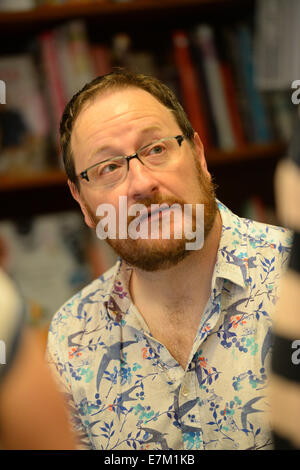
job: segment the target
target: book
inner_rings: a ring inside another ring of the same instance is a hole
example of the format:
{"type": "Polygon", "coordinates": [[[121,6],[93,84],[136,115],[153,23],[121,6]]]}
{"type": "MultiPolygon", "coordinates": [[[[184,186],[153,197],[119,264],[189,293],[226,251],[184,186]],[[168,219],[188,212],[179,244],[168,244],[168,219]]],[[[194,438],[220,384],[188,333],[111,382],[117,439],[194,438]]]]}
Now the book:
{"type": "Polygon", "coordinates": [[[298,49],[299,37],[299,2],[295,0],[286,1],[282,0],[273,1],[265,0],[260,0],[257,4],[255,19],[254,54],[255,74],[255,82],[259,89],[265,91],[289,89],[293,80],[299,77],[300,69],[300,65],[298,49]]]}
{"type": "Polygon", "coordinates": [[[219,142],[219,138],[216,124],[215,119],[213,113],[212,105],[210,97],[207,77],[204,68],[204,60],[202,52],[200,48],[197,43],[197,39],[191,30],[190,39],[190,47],[192,60],[194,65],[198,80],[199,86],[201,85],[202,92],[201,94],[203,101],[204,107],[206,111],[206,121],[208,125],[210,134],[211,141],[211,145],[216,148],[220,147],[219,142]]]}
{"type": "Polygon", "coordinates": [[[271,110],[274,121],[276,128],[276,134],[279,139],[284,141],[289,142],[292,136],[293,128],[294,123],[298,112],[297,107],[292,104],[289,90],[276,90],[271,92],[270,91],[271,97],[271,110]]]}
{"type": "Polygon", "coordinates": [[[112,60],[111,51],[109,47],[103,44],[91,44],[89,48],[92,61],[96,76],[101,76],[110,73],[112,70],[112,60]]]}
{"type": "Polygon", "coordinates": [[[174,60],[178,71],[182,98],[184,107],[194,129],[199,135],[205,147],[212,147],[212,141],[209,128],[206,119],[206,111],[204,107],[204,101],[202,96],[201,89],[191,56],[188,37],[186,32],[182,30],[175,30],[172,34],[174,56],[174,60]]]}
{"type": "Polygon", "coordinates": [[[125,33],[118,33],[113,35],[111,43],[112,62],[114,67],[119,67],[130,68],[132,61],[131,57],[132,49],[132,39],[129,34],[125,33]]]}
{"type": "Polygon", "coordinates": [[[238,47],[235,27],[234,25],[230,28],[223,28],[220,32],[220,41],[224,41],[224,46],[227,52],[228,59],[231,65],[238,107],[245,136],[246,142],[254,142],[254,126],[249,106],[249,100],[247,94],[246,87],[242,72],[238,47]]]}
{"type": "Polygon", "coordinates": [[[57,59],[59,71],[61,78],[64,91],[65,100],[69,101],[73,95],[89,82],[96,77],[96,73],[93,60],[90,51],[90,47],[86,27],[83,21],[78,20],[69,22],[62,26],[54,29],[55,40],[57,47],[57,59]]]}
{"type": "Polygon", "coordinates": [[[129,34],[125,33],[119,33],[114,35],[112,43],[112,49],[113,65],[119,67],[123,67],[134,72],[157,77],[159,72],[157,67],[155,58],[154,53],[150,50],[140,49],[136,50],[133,43],[132,39],[129,34]]]}
{"type": "Polygon", "coordinates": [[[48,167],[47,156],[47,138],[50,127],[46,105],[40,85],[37,70],[33,58],[30,54],[25,53],[20,55],[11,55],[0,58],[0,78],[5,85],[5,104],[1,104],[0,121],[0,173],[22,174],[42,171],[48,167]]]}
{"type": "Polygon", "coordinates": [[[57,148],[57,152],[60,153],[59,138],[59,128],[60,122],[67,100],[66,92],[65,92],[63,80],[59,62],[55,32],[52,30],[41,33],[38,37],[43,74],[45,92],[48,99],[48,103],[52,119],[52,136],[57,148]]]}
{"type": "Polygon", "coordinates": [[[19,112],[23,118],[25,125],[33,136],[44,137],[48,134],[50,125],[48,119],[46,105],[40,84],[38,75],[33,58],[28,52],[24,54],[4,56],[0,57],[0,78],[5,85],[6,109],[11,109],[19,112]]]}
{"type": "Polygon", "coordinates": [[[214,37],[213,29],[208,25],[203,25],[197,26],[195,33],[198,46],[202,52],[204,71],[206,76],[212,111],[216,125],[220,148],[227,150],[232,150],[237,146],[226,100],[225,91],[222,74],[217,54],[214,37]]]}
{"type": "MultiPolygon", "coordinates": [[[[64,108],[73,95],[89,82],[96,77],[96,65],[91,53],[85,25],[83,21],[72,21],[56,28],[42,33],[38,37],[38,41],[42,66],[42,72],[44,79],[44,88],[48,99],[48,103],[52,118],[52,134],[57,150],[60,155],[59,134],[59,127],[64,108]]],[[[61,158],[59,163],[62,165],[61,158]]]]}
{"type": "Polygon", "coordinates": [[[218,52],[219,66],[221,75],[221,79],[223,83],[224,93],[233,132],[236,144],[239,147],[243,147],[246,143],[246,137],[238,102],[237,84],[236,85],[234,72],[229,53],[223,38],[222,34],[217,32],[215,36],[216,46],[218,52]]]}
{"type": "Polygon", "coordinates": [[[225,99],[227,106],[231,124],[232,130],[234,137],[235,143],[238,148],[242,147],[246,144],[246,140],[244,131],[237,103],[237,96],[235,92],[235,86],[233,78],[232,71],[229,64],[225,62],[220,62],[220,69],[224,90],[225,99]]]}
{"type": "Polygon", "coordinates": [[[254,135],[253,141],[260,143],[269,142],[272,138],[268,121],[266,111],[262,97],[255,83],[254,77],[253,58],[253,50],[251,36],[248,26],[242,24],[237,26],[237,42],[239,58],[243,82],[245,83],[245,88],[249,108],[252,118],[252,122],[254,135]]]}

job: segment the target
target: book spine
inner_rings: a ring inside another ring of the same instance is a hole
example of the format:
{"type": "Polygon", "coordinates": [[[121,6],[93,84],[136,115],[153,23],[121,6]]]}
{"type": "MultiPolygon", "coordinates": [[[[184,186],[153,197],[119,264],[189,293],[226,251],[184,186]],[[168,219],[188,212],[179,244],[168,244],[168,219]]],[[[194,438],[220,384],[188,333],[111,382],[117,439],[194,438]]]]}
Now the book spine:
{"type": "Polygon", "coordinates": [[[247,96],[247,92],[243,75],[241,70],[241,66],[238,47],[237,43],[238,43],[235,27],[223,29],[221,32],[221,40],[227,53],[227,57],[232,69],[238,108],[244,132],[245,138],[247,142],[254,142],[254,126],[252,120],[252,115],[249,108],[249,100],[247,96]]]}
{"type": "Polygon", "coordinates": [[[54,30],[54,34],[57,53],[57,66],[58,66],[61,79],[62,87],[64,91],[65,100],[69,100],[73,95],[73,85],[72,83],[74,75],[72,60],[71,56],[69,52],[68,42],[67,25],[62,25],[64,26],[59,27],[54,30]]]}
{"type": "Polygon", "coordinates": [[[66,98],[63,86],[59,65],[54,37],[54,33],[52,31],[48,32],[45,32],[40,35],[38,39],[40,45],[41,55],[44,70],[46,86],[52,110],[55,129],[54,137],[58,145],[58,133],[59,125],[66,102],[66,98]]]}
{"type": "Polygon", "coordinates": [[[7,99],[7,109],[11,109],[20,113],[30,134],[42,138],[48,134],[49,130],[49,121],[44,97],[40,88],[38,73],[35,63],[31,55],[26,53],[21,55],[14,55],[0,58],[0,77],[4,79],[4,83],[9,83],[8,90],[3,90],[8,93],[4,95],[7,99]]]}
{"type": "Polygon", "coordinates": [[[107,46],[100,44],[94,44],[90,46],[90,54],[92,61],[94,65],[95,72],[97,76],[101,76],[110,73],[112,70],[112,60],[110,50],[107,46]]]}
{"type": "Polygon", "coordinates": [[[243,78],[245,84],[250,111],[252,116],[252,120],[254,128],[254,141],[259,142],[267,142],[271,140],[270,130],[265,108],[262,98],[255,85],[254,79],[253,60],[253,53],[251,45],[251,38],[249,30],[246,26],[240,26],[238,29],[238,41],[240,61],[243,78]]]}
{"type": "Polygon", "coordinates": [[[234,134],[235,141],[238,147],[243,147],[246,143],[246,139],[239,110],[238,105],[237,98],[233,76],[231,68],[229,63],[224,62],[220,62],[220,70],[223,83],[224,89],[225,98],[232,127],[232,130],[234,134]]]}
{"type": "Polygon", "coordinates": [[[200,91],[199,84],[195,69],[190,55],[189,42],[186,32],[181,30],[174,31],[172,36],[174,49],[174,57],[179,76],[183,103],[188,116],[194,129],[199,135],[204,145],[207,147],[211,147],[211,139],[206,120],[206,113],[204,108],[203,101],[200,91]]]}
{"type": "Polygon", "coordinates": [[[66,35],[67,47],[72,69],[72,75],[68,79],[71,97],[95,77],[95,72],[90,54],[90,49],[85,24],[81,21],[73,21],[68,24],[66,30],[66,35]]]}
{"type": "Polygon", "coordinates": [[[192,58],[198,78],[199,85],[201,83],[202,95],[203,103],[206,110],[206,122],[208,123],[210,132],[212,146],[216,148],[220,146],[218,134],[213,112],[209,91],[206,74],[204,68],[203,60],[203,56],[199,47],[197,43],[197,39],[193,33],[192,38],[190,45],[192,58]]]}
{"type": "Polygon", "coordinates": [[[236,147],[236,144],[225,97],[220,68],[215,47],[213,29],[206,25],[199,25],[196,31],[197,42],[202,52],[204,60],[204,69],[206,74],[211,103],[219,138],[220,147],[227,150],[230,150],[236,147]]]}
{"type": "Polygon", "coordinates": [[[232,128],[236,142],[239,147],[243,147],[246,143],[246,137],[243,126],[241,114],[238,103],[238,96],[233,67],[230,56],[222,31],[218,31],[215,36],[216,46],[218,53],[220,71],[223,84],[224,92],[228,110],[230,117],[232,128]]]}
{"type": "Polygon", "coordinates": [[[282,140],[287,142],[291,139],[292,135],[293,126],[297,113],[297,107],[293,105],[291,99],[290,94],[288,90],[282,90],[278,91],[268,92],[272,94],[269,99],[270,103],[271,113],[278,138],[282,140]]]}

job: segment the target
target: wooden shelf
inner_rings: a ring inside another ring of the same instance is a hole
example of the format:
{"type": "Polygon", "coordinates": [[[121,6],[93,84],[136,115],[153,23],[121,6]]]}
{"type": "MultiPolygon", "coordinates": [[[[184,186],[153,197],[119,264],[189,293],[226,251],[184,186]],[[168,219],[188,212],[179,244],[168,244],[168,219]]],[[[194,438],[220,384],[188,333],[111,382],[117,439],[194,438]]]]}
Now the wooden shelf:
{"type": "MultiPolygon", "coordinates": [[[[225,165],[232,162],[237,162],[241,163],[256,159],[264,160],[270,158],[278,158],[284,155],[286,148],[286,144],[282,143],[271,143],[262,145],[252,144],[247,147],[228,152],[217,149],[211,149],[206,151],[205,153],[208,165],[219,166],[225,165]]],[[[41,188],[45,187],[66,185],[67,179],[63,170],[50,170],[42,173],[18,176],[9,176],[11,175],[0,176],[0,192],[14,191],[35,188],[41,188]]]]}
{"type": "Polygon", "coordinates": [[[35,188],[49,186],[62,185],[66,184],[67,179],[65,173],[60,170],[49,170],[42,173],[35,173],[28,175],[13,176],[7,175],[0,175],[0,192],[12,191],[30,188],[35,188]]]}
{"type": "Polygon", "coordinates": [[[243,0],[243,6],[239,0],[135,0],[124,2],[115,2],[107,0],[93,1],[95,2],[71,2],[64,5],[41,6],[31,10],[11,12],[0,12],[0,28],[14,25],[35,24],[46,23],[77,18],[87,18],[97,16],[105,17],[119,15],[128,15],[136,13],[159,12],[169,11],[170,15],[180,9],[186,9],[194,7],[209,8],[214,8],[219,6],[230,7],[245,7],[253,5],[254,0],[243,0]]]}
{"type": "Polygon", "coordinates": [[[217,149],[209,149],[205,152],[206,158],[208,165],[212,164],[217,165],[225,164],[233,162],[240,162],[252,160],[256,159],[275,158],[283,156],[287,148],[287,144],[279,142],[264,144],[250,144],[244,147],[231,151],[225,151],[217,149]]]}

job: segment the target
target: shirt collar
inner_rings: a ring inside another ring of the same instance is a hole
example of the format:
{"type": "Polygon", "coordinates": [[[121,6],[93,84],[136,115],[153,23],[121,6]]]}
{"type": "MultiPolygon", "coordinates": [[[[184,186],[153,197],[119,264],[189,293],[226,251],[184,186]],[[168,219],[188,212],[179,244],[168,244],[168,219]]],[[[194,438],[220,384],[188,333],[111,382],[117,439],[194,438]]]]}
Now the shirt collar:
{"type": "Polygon", "coordinates": [[[222,220],[222,229],[215,268],[213,276],[213,284],[217,277],[226,279],[242,287],[247,287],[248,271],[248,243],[245,237],[243,219],[234,214],[223,204],[217,200],[219,212],[222,220]]]}

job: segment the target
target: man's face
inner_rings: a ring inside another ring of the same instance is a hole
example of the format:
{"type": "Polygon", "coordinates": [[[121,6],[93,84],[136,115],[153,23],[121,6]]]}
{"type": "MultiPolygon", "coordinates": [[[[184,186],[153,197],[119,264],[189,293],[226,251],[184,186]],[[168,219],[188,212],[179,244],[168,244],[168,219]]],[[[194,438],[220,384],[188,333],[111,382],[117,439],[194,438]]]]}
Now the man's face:
{"type": "MultiPolygon", "coordinates": [[[[101,160],[103,156],[132,155],[140,148],[158,139],[183,134],[171,112],[150,94],[138,88],[128,88],[123,90],[108,92],[97,97],[81,111],[75,123],[71,140],[71,144],[77,174],[101,160]]],[[[80,193],[70,184],[72,194],[79,203],[84,214],[87,225],[95,228],[98,221],[96,215],[97,207],[101,204],[111,204],[115,209],[117,220],[119,216],[119,196],[127,196],[127,209],[137,203],[149,206],[154,203],[181,204],[193,204],[193,210],[196,204],[204,204],[204,232],[207,237],[215,219],[217,209],[211,179],[207,169],[201,142],[197,134],[195,134],[193,148],[186,139],[177,150],[178,156],[168,169],[163,171],[153,171],[144,166],[136,159],[131,160],[127,178],[116,187],[105,189],[91,187],[87,181],[81,181],[80,193]]],[[[159,239],[113,239],[107,240],[117,253],[130,264],[144,270],[153,271],[167,268],[177,263],[191,252],[185,249],[186,240],[184,236],[180,239],[163,239],[160,235],[159,239]]]]}

